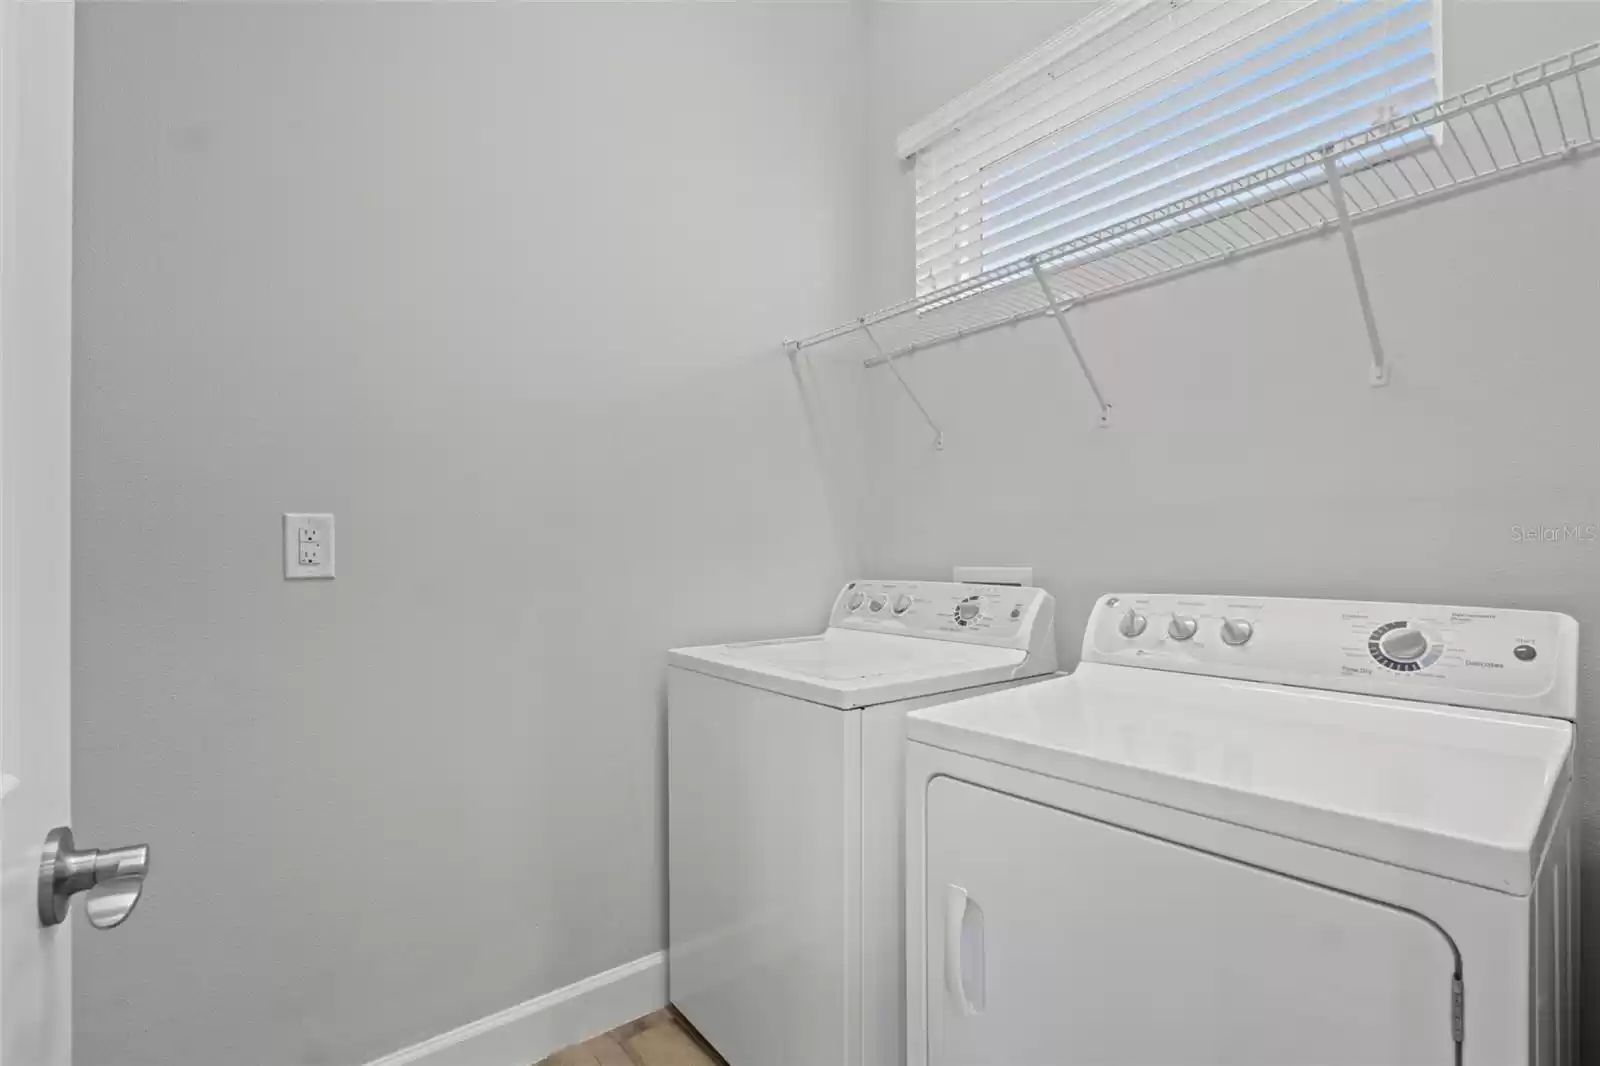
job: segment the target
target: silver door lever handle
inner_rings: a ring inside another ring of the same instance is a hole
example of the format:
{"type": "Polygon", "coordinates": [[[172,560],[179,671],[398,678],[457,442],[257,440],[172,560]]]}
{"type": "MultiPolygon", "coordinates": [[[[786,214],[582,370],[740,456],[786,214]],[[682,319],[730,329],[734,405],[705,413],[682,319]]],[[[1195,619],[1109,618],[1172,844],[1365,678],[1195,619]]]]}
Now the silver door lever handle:
{"type": "Polygon", "coordinates": [[[47,835],[41,858],[38,882],[38,908],[41,924],[46,927],[60,924],[67,917],[72,896],[87,889],[86,908],[89,921],[95,929],[109,929],[121,924],[132,912],[140,897],[150,864],[150,848],[143,844],[108,851],[76,850],[71,828],[57,827],[47,835]]]}

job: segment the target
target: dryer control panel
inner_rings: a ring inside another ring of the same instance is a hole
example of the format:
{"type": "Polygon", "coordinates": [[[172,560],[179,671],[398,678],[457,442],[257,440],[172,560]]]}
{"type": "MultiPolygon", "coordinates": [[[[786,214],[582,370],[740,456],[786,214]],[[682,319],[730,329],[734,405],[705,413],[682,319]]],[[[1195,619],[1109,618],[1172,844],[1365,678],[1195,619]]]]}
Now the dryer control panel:
{"type": "Polygon", "coordinates": [[[923,581],[854,581],[846,585],[833,605],[829,626],[1027,650],[1053,642],[1054,600],[1048,592],[1032,587],[923,581]]]}
{"type": "Polygon", "coordinates": [[[1552,612],[1377,602],[1137,593],[1101,596],[1092,612],[1082,651],[1082,661],[1104,663],[1410,699],[1573,719],[1575,715],[1577,622],[1568,615],[1552,612]]]}

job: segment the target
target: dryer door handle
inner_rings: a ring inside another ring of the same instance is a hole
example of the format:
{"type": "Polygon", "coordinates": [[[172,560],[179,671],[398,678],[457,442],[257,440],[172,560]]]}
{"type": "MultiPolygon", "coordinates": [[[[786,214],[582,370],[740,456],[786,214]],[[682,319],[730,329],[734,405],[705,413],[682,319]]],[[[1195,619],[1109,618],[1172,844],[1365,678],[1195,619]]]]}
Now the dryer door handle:
{"type": "Polygon", "coordinates": [[[964,887],[947,885],[945,919],[945,984],[961,1015],[970,1016],[980,1013],[985,1007],[984,938],[982,909],[972,901],[964,887]]]}

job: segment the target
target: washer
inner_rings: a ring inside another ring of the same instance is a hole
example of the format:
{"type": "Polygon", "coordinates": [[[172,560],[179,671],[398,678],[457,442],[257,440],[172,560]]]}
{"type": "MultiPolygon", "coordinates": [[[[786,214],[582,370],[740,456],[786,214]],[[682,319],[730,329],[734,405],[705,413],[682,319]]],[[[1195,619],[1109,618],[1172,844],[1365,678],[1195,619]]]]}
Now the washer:
{"type": "Polygon", "coordinates": [[[844,586],[822,635],[673,650],[668,668],[669,856],[669,987],[671,1001],[732,1066],[900,1066],[904,1059],[903,770],[905,712],[1055,671],[1054,600],[1040,589],[930,582],[862,581],[844,586]]]}
{"type": "Polygon", "coordinates": [[[1091,613],[1076,673],[915,713],[907,721],[908,1062],[913,1066],[1079,1063],[1257,1066],[1547,1066],[1574,1062],[1578,862],[1572,770],[1578,624],[1565,614],[1404,604],[1210,596],[1121,595],[1102,598],[1091,613]]]}

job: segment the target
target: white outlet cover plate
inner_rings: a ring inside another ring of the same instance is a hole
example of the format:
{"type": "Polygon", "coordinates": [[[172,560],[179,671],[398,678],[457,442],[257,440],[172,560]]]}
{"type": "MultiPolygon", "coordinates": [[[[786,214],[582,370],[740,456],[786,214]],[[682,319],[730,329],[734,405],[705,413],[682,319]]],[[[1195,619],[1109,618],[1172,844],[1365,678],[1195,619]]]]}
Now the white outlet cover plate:
{"type": "Polygon", "coordinates": [[[1033,587],[1033,568],[1029,566],[954,566],[953,571],[953,581],[965,583],[1009,585],[1024,587],[1033,587]]]}
{"type": "Polygon", "coordinates": [[[284,575],[286,579],[330,579],[335,576],[334,561],[334,516],[330,514],[284,513],[283,521],[284,575]],[[301,542],[320,548],[321,562],[309,565],[301,563],[301,542]]]}

